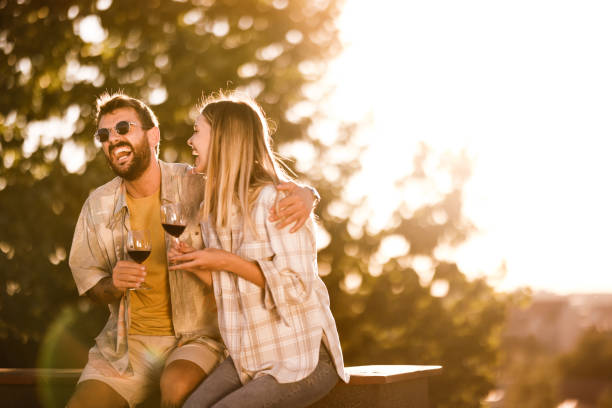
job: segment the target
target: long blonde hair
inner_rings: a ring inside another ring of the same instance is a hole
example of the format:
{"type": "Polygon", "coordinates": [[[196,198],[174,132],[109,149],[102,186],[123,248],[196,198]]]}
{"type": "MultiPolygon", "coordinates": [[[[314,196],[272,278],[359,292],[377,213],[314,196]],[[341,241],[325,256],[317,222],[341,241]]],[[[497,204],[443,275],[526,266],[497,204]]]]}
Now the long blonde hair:
{"type": "Polygon", "coordinates": [[[268,124],[263,111],[255,101],[247,97],[234,93],[213,95],[203,102],[200,112],[211,126],[211,136],[208,154],[206,186],[202,209],[204,217],[210,217],[210,221],[218,228],[228,228],[232,226],[232,206],[236,206],[243,217],[244,227],[248,226],[254,232],[254,224],[250,214],[256,198],[265,185],[277,183],[288,178],[271,149],[271,138],[268,124]]]}

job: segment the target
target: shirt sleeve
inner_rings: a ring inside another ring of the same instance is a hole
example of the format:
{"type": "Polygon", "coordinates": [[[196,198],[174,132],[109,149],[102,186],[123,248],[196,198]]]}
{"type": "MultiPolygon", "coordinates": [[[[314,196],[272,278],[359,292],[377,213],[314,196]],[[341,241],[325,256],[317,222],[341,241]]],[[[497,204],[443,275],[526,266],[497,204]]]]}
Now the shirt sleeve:
{"type": "Polygon", "coordinates": [[[78,290],[79,295],[83,295],[103,278],[111,276],[110,271],[110,267],[100,246],[93,221],[91,217],[91,208],[88,200],[84,205],[79,216],[75,230],[72,243],[69,260],[69,264],[78,290]]]}
{"type": "Polygon", "coordinates": [[[294,233],[289,232],[291,225],[279,230],[274,223],[268,220],[269,209],[274,205],[276,192],[273,188],[263,192],[263,199],[257,209],[256,221],[259,232],[265,231],[266,242],[263,243],[264,250],[259,252],[264,255],[256,260],[265,276],[264,306],[269,309],[276,308],[281,316],[286,319],[285,309],[292,305],[301,303],[309,297],[313,289],[313,284],[317,277],[316,254],[316,244],[314,232],[314,223],[311,217],[304,226],[294,233]]]}

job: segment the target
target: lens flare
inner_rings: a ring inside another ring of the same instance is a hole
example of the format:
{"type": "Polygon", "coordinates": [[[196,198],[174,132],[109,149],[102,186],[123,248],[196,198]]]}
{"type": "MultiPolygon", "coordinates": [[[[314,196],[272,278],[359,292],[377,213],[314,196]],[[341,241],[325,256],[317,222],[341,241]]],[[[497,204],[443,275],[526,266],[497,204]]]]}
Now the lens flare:
{"type": "Polygon", "coordinates": [[[66,369],[56,375],[39,377],[37,384],[37,393],[41,406],[45,408],[58,407],[63,407],[74,389],[79,371],[85,364],[90,345],[78,338],[77,328],[81,326],[83,321],[87,317],[75,304],[65,307],[50,325],[41,344],[36,368],[43,369],[66,369]]]}

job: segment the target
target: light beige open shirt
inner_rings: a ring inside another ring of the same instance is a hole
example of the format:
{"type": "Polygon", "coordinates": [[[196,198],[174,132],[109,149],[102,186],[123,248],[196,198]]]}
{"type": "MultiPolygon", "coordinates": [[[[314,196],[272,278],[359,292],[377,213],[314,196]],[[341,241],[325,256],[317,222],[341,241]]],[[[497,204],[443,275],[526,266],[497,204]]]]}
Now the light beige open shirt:
{"type": "MultiPolygon", "coordinates": [[[[125,239],[130,226],[128,209],[125,197],[125,186],[121,178],[117,177],[91,193],[83,206],[74,234],[69,262],[79,295],[83,295],[103,278],[111,276],[113,268],[119,260],[126,259],[125,239]]],[[[168,271],[173,327],[179,345],[192,341],[204,343],[220,353],[224,350],[217,323],[217,311],[214,297],[211,290],[193,275],[182,271],[168,271]]],[[[188,209],[189,222],[181,238],[196,248],[202,248],[202,239],[197,217],[199,205],[203,196],[203,183],[201,176],[191,174],[187,165],[159,161],[161,169],[161,202],[179,202],[188,209]]],[[[119,301],[109,304],[110,316],[105,326],[95,340],[94,352],[90,354],[90,358],[104,358],[121,374],[132,374],[132,368],[129,361],[127,339],[130,312],[129,291],[124,295],[119,301]]],[[[170,237],[166,236],[166,247],[170,249],[170,237]]]]}

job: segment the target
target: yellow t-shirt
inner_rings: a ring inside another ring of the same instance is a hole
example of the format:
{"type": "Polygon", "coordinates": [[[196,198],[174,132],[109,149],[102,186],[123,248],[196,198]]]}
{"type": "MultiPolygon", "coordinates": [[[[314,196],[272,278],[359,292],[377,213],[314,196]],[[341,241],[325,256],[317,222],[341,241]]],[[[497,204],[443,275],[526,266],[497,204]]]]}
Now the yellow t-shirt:
{"type": "Polygon", "coordinates": [[[152,289],[146,290],[135,290],[130,293],[130,321],[129,334],[152,335],[173,335],[167,265],[167,257],[165,241],[165,234],[161,222],[160,209],[161,203],[159,190],[151,196],[140,198],[135,198],[126,193],[126,199],[130,217],[130,225],[132,230],[141,229],[148,229],[150,233],[151,245],[151,254],[143,263],[147,273],[144,283],[152,289]]]}

